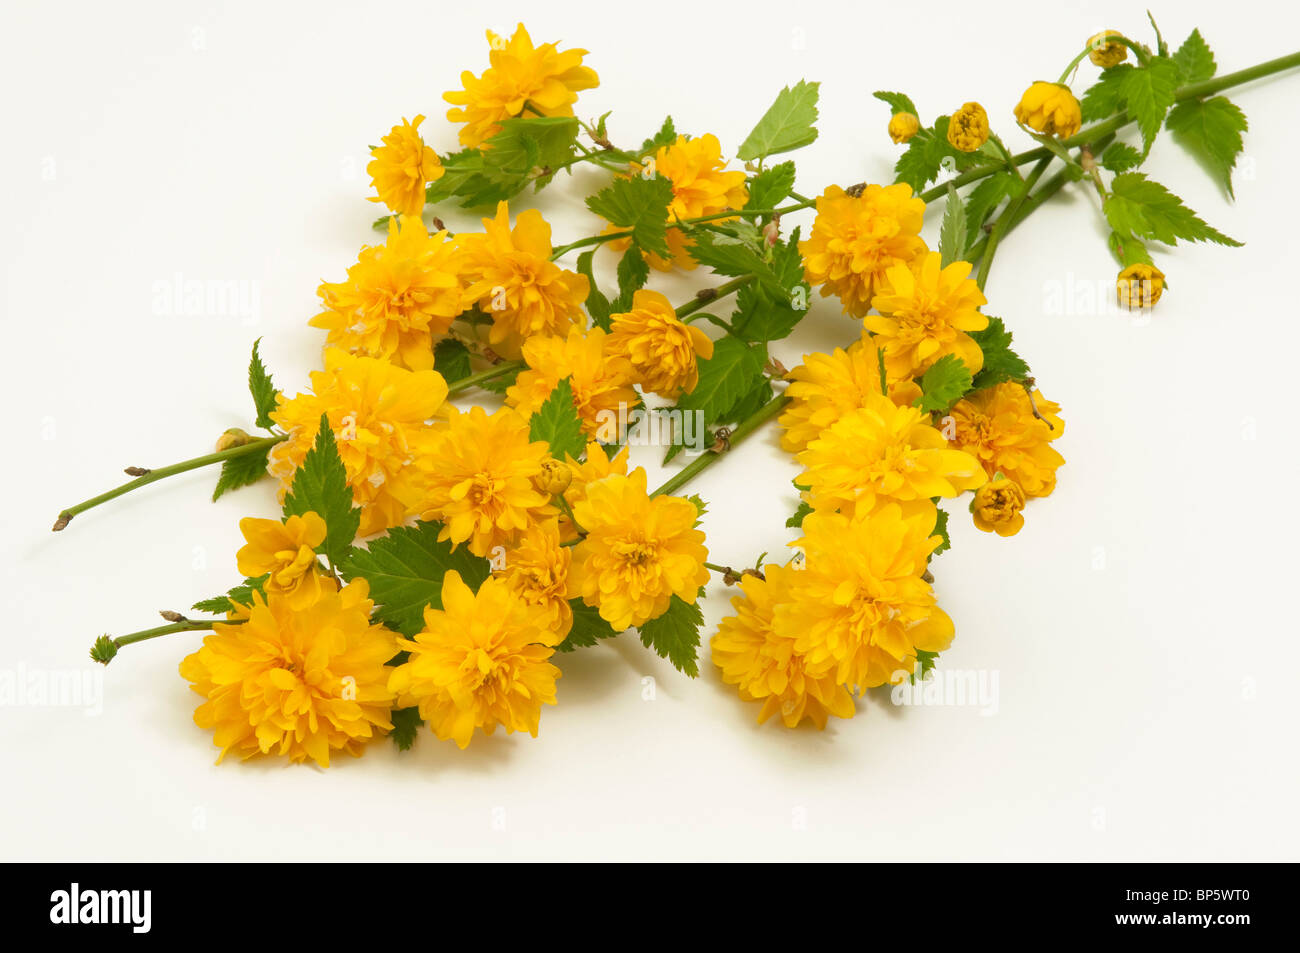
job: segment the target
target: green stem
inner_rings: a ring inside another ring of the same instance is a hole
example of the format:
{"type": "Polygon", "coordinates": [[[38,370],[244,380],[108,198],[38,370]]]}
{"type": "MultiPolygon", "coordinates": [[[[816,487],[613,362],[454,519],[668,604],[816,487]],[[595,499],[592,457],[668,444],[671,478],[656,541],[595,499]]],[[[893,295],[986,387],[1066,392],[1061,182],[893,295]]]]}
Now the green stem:
{"type": "Polygon", "coordinates": [[[577,520],[571,507],[567,500],[563,494],[557,494],[554,498],[563,512],[569,519],[574,530],[580,537],[586,535],[586,532],[577,520]]]}
{"type": "Polygon", "coordinates": [[[112,639],[113,643],[119,647],[183,631],[204,631],[213,630],[214,620],[183,620],[185,621],[170,624],[129,634],[112,639]]]}
{"type": "Polygon", "coordinates": [[[706,289],[697,295],[695,299],[676,308],[675,312],[678,318],[684,318],[710,305],[717,300],[737,291],[742,287],[756,280],[756,275],[751,273],[733,279],[713,289],[706,289]]]}
{"type": "Polygon", "coordinates": [[[448,397],[468,389],[525,367],[524,362],[519,361],[502,362],[458,380],[448,385],[448,397]]]}
{"type": "Polygon", "coordinates": [[[1009,225],[1025,201],[1029,192],[1036,184],[1052,160],[1051,154],[1039,161],[1025,180],[1025,191],[1012,204],[1011,202],[995,224],[982,257],[976,281],[980,289],[984,289],[995,253],[1001,239],[1009,229],[1009,225]]]}
{"type": "MultiPolygon", "coordinates": [[[[783,395],[775,397],[737,425],[728,435],[728,450],[756,430],[768,420],[778,415],[790,402],[790,398],[783,395]]],[[[650,496],[656,496],[673,493],[726,454],[726,450],[719,451],[709,450],[699,456],[684,467],[653,492],[650,496]]]]}
{"type": "Polygon", "coordinates": [[[62,511],[53,527],[53,531],[61,531],[78,514],[137,489],[170,476],[265,450],[286,439],[286,434],[255,439],[245,444],[205,455],[153,470],[113,489],[62,511]]]}

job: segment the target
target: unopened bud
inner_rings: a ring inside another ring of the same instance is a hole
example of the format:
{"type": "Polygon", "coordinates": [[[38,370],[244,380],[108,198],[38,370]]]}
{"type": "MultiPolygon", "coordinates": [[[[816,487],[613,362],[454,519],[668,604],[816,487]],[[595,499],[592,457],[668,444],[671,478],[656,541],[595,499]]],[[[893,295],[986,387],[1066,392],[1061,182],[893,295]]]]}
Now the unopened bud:
{"type": "Polygon", "coordinates": [[[252,438],[248,433],[239,428],[229,428],[218,439],[215,446],[216,451],[220,452],[245,445],[251,442],[252,438]]]}
{"type": "Polygon", "coordinates": [[[568,488],[572,481],[572,472],[568,466],[556,460],[549,458],[543,461],[541,472],[533,477],[532,483],[538,491],[548,496],[556,496],[563,493],[568,488]]]}

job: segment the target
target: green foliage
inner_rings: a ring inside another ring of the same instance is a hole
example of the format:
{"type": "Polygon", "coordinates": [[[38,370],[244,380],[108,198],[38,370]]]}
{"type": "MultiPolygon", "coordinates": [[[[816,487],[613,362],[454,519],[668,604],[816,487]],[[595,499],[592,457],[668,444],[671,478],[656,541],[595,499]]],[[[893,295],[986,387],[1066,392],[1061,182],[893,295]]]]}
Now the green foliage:
{"type": "Polygon", "coordinates": [[[697,652],[700,644],[699,629],[703,621],[703,614],[698,602],[688,603],[673,594],[668,610],[657,618],[648,621],[640,627],[640,637],[645,646],[654,650],[660,657],[668,659],[675,668],[692,678],[698,676],[697,652]]]}
{"type": "Polygon", "coordinates": [[[691,257],[699,263],[708,266],[717,274],[732,277],[753,275],[758,285],[773,299],[782,299],[789,295],[790,290],[776,274],[770,262],[749,242],[737,239],[713,229],[698,228],[692,231],[693,244],[689,250],[691,257]]]}
{"type": "Polygon", "coordinates": [[[947,511],[937,506],[936,498],[936,522],[931,535],[941,537],[942,541],[930,555],[930,559],[952,548],[948,528],[949,515],[947,511]]]}
{"type": "Polygon", "coordinates": [[[619,289],[619,296],[610,306],[611,313],[622,313],[630,310],[635,292],[643,288],[649,278],[649,265],[644,256],[637,247],[629,247],[620,260],[617,270],[619,289]]]}
{"type": "Polygon", "coordinates": [[[1193,241],[1207,241],[1230,246],[1240,246],[1240,242],[1228,237],[1205,223],[1175,195],[1142,173],[1128,172],[1116,176],[1112,183],[1111,193],[1104,203],[1103,211],[1112,228],[1121,235],[1129,235],[1141,239],[1157,240],[1169,245],[1176,245],[1178,239],[1193,241]]]}
{"type": "Polygon", "coordinates": [[[228,458],[223,461],[212,497],[214,502],[227,492],[247,486],[257,482],[267,475],[270,448],[266,447],[228,458]]]}
{"type": "Polygon", "coordinates": [[[814,124],[819,116],[817,107],[819,83],[800,81],[793,86],[784,88],[737,151],[738,158],[745,162],[797,149],[814,142],[818,134],[814,124]]]}
{"type": "Polygon", "coordinates": [[[1174,107],[1167,116],[1166,125],[1176,140],[1201,160],[1229,195],[1233,197],[1232,174],[1238,156],[1243,150],[1242,134],[1249,128],[1246,117],[1240,108],[1224,97],[1217,96],[1207,100],[1187,100],[1174,107]]]}
{"type": "Polygon", "coordinates": [[[637,175],[627,179],[615,179],[611,185],[586,200],[587,207],[620,228],[632,230],[632,241],[641,249],[667,258],[670,254],[666,239],[667,209],[673,197],[671,181],[661,176],[637,175]]]}
{"type": "Polygon", "coordinates": [[[798,529],[801,528],[804,518],[808,515],[813,512],[812,506],[807,502],[801,499],[793,515],[786,520],[785,527],[798,529]]]}
{"type": "Polygon", "coordinates": [[[559,381],[547,399],[530,418],[530,439],[534,441],[545,441],[550,447],[551,456],[562,461],[566,454],[576,459],[580,458],[586,446],[586,439],[582,431],[582,422],[575,408],[573,394],[569,378],[559,381]]]}
{"type": "Polygon", "coordinates": [[[595,646],[600,640],[616,637],[620,633],[601,617],[597,608],[586,605],[580,597],[569,600],[573,615],[573,624],[566,638],[556,647],[558,652],[568,653],[578,648],[595,646]]]}
{"type": "Polygon", "coordinates": [[[589,282],[589,292],[585,304],[589,314],[596,325],[606,331],[610,329],[611,304],[608,299],[599,289],[593,273],[593,262],[595,249],[591,249],[580,254],[577,260],[577,267],[579,272],[587,277],[589,282]]]}
{"type": "Polygon", "coordinates": [[[909,97],[902,93],[885,91],[877,91],[872,94],[877,99],[883,101],[891,107],[891,116],[904,112],[919,116],[916,106],[909,97]]]}
{"type": "Polygon", "coordinates": [[[213,614],[225,614],[234,610],[236,604],[246,606],[252,604],[252,595],[254,591],[261,592],[269,576],[269,573],[253,578],[247,578],[243,583],[234,587],[225,595],[199,601],[192,606],[193,610],[213,614]]]}
{"type": "Polygon", "coordinates": [[[1144,155],[1132,146],[1121,142],[1115,142],[1107,148],[1099,160],[1102,167],[1112,172],[1118,173],[1130,170],[1140,165],[1144,155]]]}
{"type": "Polygon", "coordinates": [[[765,354],[761,348],[729,336],[716,342],[713,357],[698,361],[699,379],[695,389],[678,400],[676,407],[684,412],[701,411],[707,426],[726,419],[731,412],[762,380],[765,354]]]}
{"type": "Polygon", "coordinates": [[[260,337],[254,343],[248,371],[249,389],[254,401],[256,416],[256,426],[269,430],[274,424],[269,415],[276,407],[277,395],[272,378],[263,364],[259,353],[260,337]]]}
{"type": "Polygon", "coordinates": [[[479,148],[467,149],[442,157],[444,175],[427,186],[426,199],[431,205],[459,197],[461,206],[468,208],[493,204],[512,198],[534,181],[540,188],[551,176],[544,171],[563,165],[571,158],[580,127],[577,119],[572,117],[521,117],[503,120],[502,129],[479,148]]]}
{"type": "Polygon", "coordinates": [[[1009,171],[1002,171],[986,177],[968,192],[964,203],[966,215],[966,248],[960,257],[965,257],[983,235],[983,226],[993,211],[1000,205],[1003,200],[1018,195],[1023,181],[1009,171]]]}
{"type": "Polygon", "coordinates": [[[678,134],[675,128],[672,117],[667,116],[657,133],[643,142],[640,153],[643,156],[656,152],[660,147],[669,146],[675,143],[678,134]]]}
{"type": "Polygon", "coordinates": [[[1217,68],[1213,54],[1198,30],[1194,29],[1187,39],[1173,55],[1172,59],[1178,70],[1181,84],[1189,84],[1203,81],[1214,77],[1217,68]]]}
{"type": "Polygon", "coordinates": [[[1129,115],[1137,121],[1144,143],[1144,148],[1148,153],[1170,107],[1174,105],[1179,79],[1178,68],[1171,59],[1152,57],[1145,67],[1128,70],[1122,78],[1121,92],[1129,115]]]}
{"type": "Polygon", "coordinates": [[[910,679],[914,682],[918,680],[924,681],[929,674],[935,667],[940,654],[916,648],[915,655],[917,660],[916,668],[910,679]]]}
{"type": "Polygon", "coordinates": [[[772,248],[771,260],[765,265],[776,280],[763,285],[751,284],[743,286],[737,293],[736,308],[731,320],[731,327],[737,335],[749,341],[764,342],[781,339],[789,335],[806,313],[811,292],[804,282],[802,260],[798,250],[801,229],[795,228],[787,241],[779,242],[772,248]],[[804,306],[802,310],[795,307],[794,294],[802,286],[804,306]],[[783,294],[774,293],[776,288],[782,288],[783,294]]]}
{"type": "Polygon", "coordinates": [[[89,654],[92,661],[107,665],[118,653],[119,647],[114,640],[105,634],[98,637],[93,644],[89,654]]]}
{"type": "Polygon", "coordinates": [[[465,344],[455,338],[447,337],[440,341],[434,348],[434,369],[438,371],[449,385],[470,375],[471,369],[469,352],[465,344]]]}
{"type": "Polygon", "coordinates": [[[424,609],[429,606],[440,609],[443,578],[448,571],[457,570],[468,587],[476,591],[491,572],[489,561],[471,554],[463,544],[454,550],[449,542],[438,540],[441,524],[420,521],[414,525],[391,528],[387,535],[371,541],[367,548],[354,549],[340,570],[347,581],[363,576],[369,584],[370,596],[378,604],[372,618],[410,637],[422,630],[424,609]]]}
{"type": "Polygon", "coordinates": [[[347,482],[347,476],[327,415],[322,414],[315,443],[296,472],[283,504],[283,516],[287,517],[313,511],[325,521],[327,529],[326,539],[315,550],[325,556],[333,567],[343,562],[359,530],[361,511],[354,506],[352,492],[347,482]]]}
{"type": "Polygon", "coordinates": [[[1131,237],[1122,236],[1112,230],[1108,237],[1108,244],[1114,256],[1123,268],[1136,263],[1153,264],[1152,258],[1143,244],[1136,239],[1131,237]]]}
{"type": "Polygon", "coordinates": [[[922,191],[929,182],[937,178],[942,169],[947,168],[957,171],[964,171],[983,161],[978,153],[965,153],[955,149],[947,142],[947,131],[949,116],[937,117],[933,126],[919,130],[908,143],[907,148],[899,157],[895,165],[895,181],[908,183],[916,192],[922,191]]]}
{"type": "Polygon", "coordinates": [[[918,400],[918,405],[921,410],[928,413],[944,413],[972,387],[972,376],[970,370],[962,360],[954,355],[949,354],[940,358],[922,375],[918,382],[923,393],[918,400]]]}
{"type": "Polygon", "coordinates": [[[944,214],[940,231],[939,250],[941,257],[941,264],[944,266],[963,259],[967,247],[967,219],[961,199],[955,187],[950,183],[948,187],[944,214]]]}
{"type": "Polygon", "coordinates": [[[750,179],[748,187],[749,195],[746,209],[770,209],[778,207],[789,195],[795,186],[796,169],[794,161],[785,161],[759,172],[750,179]]]}
{"type": "Polygon", "coordinates": [[[392,710],[390,717],[393,727],[391,736],[395,744],[400,751],[406,751],[410,749],[416,740],[420,727],[424,724],[424,720],[420,716],[418,707],[396,708],[392,710]]]}
{"type": "Polygon", "coordinates": [[[1135,67],[1126,62],[1103,70],[1095,84],[1086,90],[1080,102],[1083,122],[1092,122],[1107,118],[1121,110],[1124,102],[1124,87],[1128,74],[1135,71],[1135,67]]]}
{"type": "Polygon", "coordinates": [[[989,316],[989,325],[984,330],[969,332],[971,336],[981,348],[984,358],[983,368],[974,377],[971,388],[978,390],[1009,380],[1023,380],[1031,375],[1029,366],[1011,347],[1013,336],[1000,317],[989,316]]]}
{"type": "Polygon", "coordinates": [[[504,394],[515,383],[521,370],[517,368],[502,375],[480,382],[479,387],[490,392],[498,394],[504,394]]]}

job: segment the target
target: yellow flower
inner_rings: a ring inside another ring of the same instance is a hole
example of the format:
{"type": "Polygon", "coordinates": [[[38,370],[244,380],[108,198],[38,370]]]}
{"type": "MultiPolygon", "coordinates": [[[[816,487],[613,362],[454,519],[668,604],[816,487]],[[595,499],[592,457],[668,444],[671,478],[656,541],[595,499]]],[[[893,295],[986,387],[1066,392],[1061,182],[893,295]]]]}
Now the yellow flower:
{"type": "Polygon", "coordinates": [[[795,650],[795,640],[789,633],[779,632],[772,626],[776,607],[788,599],[788,593],[799,572],[783,565],[764,566],[765,579],[747,573],[739,583],[744,595],[731,598],[736,615],[723,618],[711,642],[713,663],[720,668],[724,683],[737,685],[742,700],[763,702],[757,719],[761,724],[778,712],[787,728],[797,727],[805,717],[823,730],[830,715],[849,719],[855,712],[853,699],[846,689],[836,683],[834,669],[828,659],[819,666],[810,666],[803,654],[795,650]]]}
{"type": "Polygon", "coordinates": [[[837,186],[829,186],[816,203],[817,214],[809,238],[800,242],[799,249],[804,260],[805,276],[811,285],[821,285],[822,296],[838,295],[845,312],[861,318],[869,310],[873,296],[886,271],[895,264],[910,262],[927,249],[919,234],[926,205],[904,183],[887,186],[869,185],[858,195],[850,195],[837,186]]]}
{"type": "Polygon", "coordinates": [[[404,707],[416,706],[439,739],[452,739],[462,749],[468,746],[477,727],[490,736],[499,723],[509,732],[526,731],[536,737],[542,704],[556,704],[555,681],[561,671],[548,662],[561,638],[550,628],[550,617],[545,609],[522,600],[503,580],[488,578],[475,594],[456,571],[448,571],[442,580],[441,609],[425,608],[424,629],[411,640],[398,639],[400,646],[411,653],[408,661],[392,670],[389,686],[404,707]]]}
{"type": "Polygon", "coordinates": [[[1080,104],[1067,87],[1061,84],[1039,81],[1032,84],[1024,94],[1014,110],[1017,121],[1045,135],[1069,138],[1079,131],[1082,120],[1080,104]]]}
{"type": "Polygon", "coordinates": [[[978,460],[968,453],[949,449],[943,435],[928,423],[929,417],[915,407],[899,407],[886,397],[869,395],[863,408],[845,415],[797,455],[798,462],[805,468],[795,482],[809,490],[814,509],[841,509],[850,515],[864,515],[891,501],[909,501],[956,496],[962,491],[978,487],[987,480],[978,460]]]}
{"type": "Polygon", "coordinates": [[[648,497],[645,471],[638,467],[628,476],[611,476],[587,486],[585,498],[573,506],[575,518],[588,535],[577,545],[570,574],[570,596],[581,595],[586,605],[598,607],[600,615],[617,631],[640,625],[667,612],[673,594],[694,605],[699,589],[709,579],[704,533],[694,528],[699,513],[692,501],[670,496],[648,497]]]}
{"type": "Polygon", "coordinates": [[[327,348],[324,355],[325,369],[310,374],[312,391],[289,399],[281,393],[271,419],[288,433],[288,439],[272,448],[268,470],[281,481],[281,497],[291,484],[295,471],[315,442],[322,413],[327,414],[355,501],[362,507],[360,535],[369,535],[405,521],[414,488],[412,463],[427,451],[432,434],[425,422],[439,412],[447,395],[447,384],[437,371],[410,371],[378,359],[350,355],[338,348],[327,348]]]}
{"type": "Polygon", "coordinates": [[[424,493],[413,508],[426,520],[438,520],[444,525],[439,538],[457,545],[467,541],[470,552],[487,557],[495,547],[513,545],[519,533],[537,521],[556,515],[548,497],[538,492],[533,484],[550,452],[545,441],[531,441],[527,419],[507,407],[490,414],[477,405],[464,413],[453,408],[447,422],[435,428],[430,450],[417,461],[424,493]]]}
{"type": "Polygon", "coordinates": [[[892,380],[919,376],[941,357],[951,354],[961,358],[973,375],[983,367],[983,352],[967,332],[985,329],[989,320],[977,310],[988,302],[976,282],[968,277],[972,267],[969,262],[955,261],[943,268],[939,253],[929,252],[910,264],[898,263],[889,268],[882,284],[872,303],[879,314],[864,317],[864,331],[874,332],[876,344],[884,350],[887,375],[892,380]]]}
{"type": "Polygon", "coordinates": [[[1127,47],[1122,43],[1116,42],[1108,38],[1122,36],[1121,32],[1114,30],[1105,30],[1089,38],[1087,45],[1090,49],[1089,58],[1093,64],[1103,68],[1108,68],[1116,65],[1125,60],[1127,56],[1127,47]]]}
{"type": "Polygon", "coordinates": [[[704,332],[681,321],[667,298],[658,292],[643,289],[635,292],[631,311],[613,315],[608,345],[611,353],[627,358],[633,369],[635,382],[644,389],[673,400],[683,392],[692,392],[698,382],[698,358],[709,359],[713,354],[713,342],[704,332]]]}
{"type": "Polygon", "coordinates": [[[950,118],[947,130],[947,141],[957,150],[968,153],[976,151],[986,143],[990,134],[989,120],[985,110],[978,102],[967,102],[955,113],[950,118]]]}
{"type": "Polygon", "coordinates": [[[501,130],[501,120],[523,115],[572,116],[578,91],[596,87],[599,81],[596,72],[581,65],[587,50],[577,49],[560,51],[553,42],[535,47],[522,22],[508,41],[489,30],[486,35],[491,48],[489,68],[479,77],[466,70],[460,75],[464,89],[446,92],[443,98],[456,107],[447,111],[449,121],[467,123],[458,136],[462,145],[475,148],[501,130]]]}
{"type": "Polygon", "coordinates": [[[586,324],[582,308],[590,288],[587,277],[564,269],[551,262],[551,227],[535,208],[519,214],[514,230],[510,230],[508,204],[500,201],[495,219],[483,219],[484,234],[458,234],[462,271],[466,284],[464,306],[476,305],[493,320],[488,342],[500,353],[514,360],[523,341],[534,335],[563,334],[573,326],[586,324]]]}
{"type": "Polygon", "coordinates": [[[598,327],[585,332],[576,327],[569,330],[567,337],[532,337],[523,346],[523,358],[528,366],[506,392],[506,402],[526,417],[531,416],[548,398],[561,379],[569,378],[576,411],[583,422],[583,430],[589,437],[608,430],[610,437],[604,442],[615,442],[611,428],[617,423],[620,408],[629,410],[637,405],[638,397],[631,384],[633,373],[631,364],[613,351],[608,335],[598,327]]]}
{"type": "Polygon", "coordinates": [[[1117,298],[1120,306],[1128,309],[1153,307],[1161,298],[1166,284],[1165,274],[1153,265],[1142,263],[1135,263],[1123,269],[1117,279],[1117,298]]]}
{"type": "Polygon", "coordinates": [[[359,756],[366,741],[391,729],[392,692],[387,687],[390,670],[384,665],[399,650],[393,633],[368,619],[373,606],[365,579],[356,579],[341,590],[323,586],[310,603],[294,607],[282,592],[254,593],[250,604],[233,615],[247,621],[214,624],[213,634],[204,638],[202,647],[182,661],[179,672],[206,701],[195,711],[195,724],[214,733],[214,743],[223,750],[219,761],[232,751],[241,758],[275,753],[298,763],[309,758],[325,768],[336,750],[359,756]]]}
{"type": "MultiPolygon", "coordinates": [[[[797,453],[843,416],[866,405],[869,398],[880,395],[880,367],[877,347],[869,337],[853,343],[847,350],[837,348],[830,354],[816,353],[805,355],[803,363],[789,372],[786,394],[792,400],[779,419],[783,431],[781,446],[790,453],[797,453]]],[[[889,383],[889,397],[900,406],[911,405],[922,393],[914,381],[903,379],[889,383]]]]}
{"type": "Polygon", "coordinates": [[[371,150],[374,157],[366,169],[378,194],[368,200],[374,202],[382,202],[396,214],[418,216],[422,211],[426,198],[426,184],[441,178],[445,171],[435,151],[424,144],[417,129],[426,117],[418,114],[413,121],[403,120],[401,125],[395,126],[382,140],[384,144],[371,150]]]}
{"type": "Polygon", "coordinates": [[[540,472],[532,481],[535,488],[544,495],[551,497],[564,493],[573,480],[573,472],[567,464],[548,457],[542,461],[540,472]]]}
{"type": "Polygon", "coordinates": [[[515,593],[526,602],[542,607],[550,615],[552,631],[562,640],[569,633],[573,621],[572,610],[567,596],[568,577],[572,556],[571,548],[562,545],[558,521],[553,519],[532,525],[522,533],[519,543],[507,551],[501,576],[515,593]]]}
{"type": "MultiPolygon", "coordinates": [[[[586,498],[587,487],[611,475],[626,476],[628,472],[629,448],[625,443],[611,459],[599,442],[591,441],[587,446],[583,461],[579,462],[570,456],[566,456],[566,464],[571,474],[571,480],[564,492],[565,498],[571,508],[586,498]]],[[[566,541],[576,540],[578,535],[567,515],[562,514],[559,521],[562,539],[566,541]]]]}
{"type": "Polygon", "coordinates": [[[430,236],[418,214],[390,219],[386,245],[364,247],[342,283],[321,283],[318,294],[326,310],[311,319],[310,325],[329,330],[327,343],[361,355],[387,360],[412,370],[432,370],[434,363],[433,346],[462,311],[462,291],[456,265],[455,246],[442,231],[430,236]]]}
{"type": "Polygon", "coordinates": [[[773,626],[777,634],[792,639],[806,666],[815,671],[830,665],[839,684],[862,689],[900,681],[915,669],[916,651],[939,652],[949,648],[954,634],[952,621],[937,605],[930,584],[923,579],[929,555],[942,539],[932,534],[938,511],[926,500],[907,509],[892,504],[858,520],[836,513],[812,513],[803,522],[804,537],[793,544],[805,553],[804,568],[792,574],[789,600],[776,605],[773,626]]]}
{"type": "Polygon", "coordinates": [[[1028,497],[1046,497],[1055,488],[1056,472],[1065,459],[1049,444],[1064,432],[1064,421],[1059,417],[1060,405],[1042,398],[1041,392],[1035,391],[1032,398],[1020,383],[1005,382],[990,388],[985,388],[958,402],[952,409],[954,446],[977,457],[990,478],[1000,472],[1019,485],[1028,497]]]}
{"type": "Polygon", "coordinates": [[[315,512],[309,511],[301,515],[290,516],[283,522],[271,519],[243,518],[238,525],[247,543],[236,554],[238,571],[247,578],[255,578],[270,573],[264,587],[267,593],[280,593],[286,598],[291,609],[303,609],[317,601],[324,587],[337,588],[325,580],[317,570],[317,556],[315,550],[325,539],[327,532],[325,521],[315,512]]]}
{"type": "Polygon", "coordinates": [[[888,125],[888,132],[891,139],[895,144],[907,143],[919,130],[920,126],[918,117],[910,112],[902,112],[892,115],[888,125]]]}
{"type": "Polygon", "coordinates": [[[1024,525],[1023,509],[1026,502],[1025,494],[1018,484],[1000,474],[991,481],[976,491],[971,509],[976,527],[984,532],[995,532],[1001,537],[1014,536],[1024,525]]]}

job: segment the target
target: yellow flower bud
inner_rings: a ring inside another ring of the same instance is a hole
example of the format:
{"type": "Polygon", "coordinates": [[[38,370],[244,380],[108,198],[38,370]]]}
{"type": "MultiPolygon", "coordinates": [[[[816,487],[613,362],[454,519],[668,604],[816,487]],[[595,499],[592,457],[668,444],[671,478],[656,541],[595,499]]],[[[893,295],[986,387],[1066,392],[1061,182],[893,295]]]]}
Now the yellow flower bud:
{"type": "Polygon", "coordinates": [[[532,478],[533,487],[539,492],[552,497],[561,494],[569,487],[573,476],[572,471],[567,465],[552,458],[547,458],[541,462],[541,472],[532,478]]]}
{"type": "Polygon", "coordinates": [[[1067,86],[1055,83],[1039,81],[1032,84],[1026,91],[1013,111],[1017,121],[1043,134],[1068,138],[1078,132],[1082,122],[1080,105],[1067,86]]]}
{"type": "Polygon", "coordinates": [[[1111,30],[1105,30],[1090,38],[1087,44],[1090,49],[1089,58],[1092,63],[1103,68],[1108,68],[1116,65],[1127,58],[1127,48],[1124,44],[1107,40],[1108,38],[1122,35],[1119,31],[1111,30]]]}
{"type": "Polygon", "coordinates": [[[1026,500],[1025,492],[1018,484],[999,473],[995,479],[977,490],[971,508],[976,528],[986,532],[994,532],[1003,537],[1015,535],[1024,526],[1023,510],[1026,500]]]}
{"type": "Polygon", "coordinates": [[[984,108],[976,102],[968,102],[952,115],[949,122],[947,133],[948,142],[957,150],[968,153],[978,150],[988,140],[990,133],[988,116],[984,108]]]}
{"type": "Polygon", "coordinates": [[[1135,263],[1123,269],[1119,274],[1117,280],[1117,296],[1120,306],[1131,310],[1137,308],[1148,308],[1154,306],[1162,296],[1165,285],[1165,275],[1153,265],[1142,263],[1135,263]]]}
{"type": "Polygon", "coordinates": [[[239,428],[230,428],[223,432],[216,442],[215,449],[219,452],[248,444],[253,438],[246,432],[239,428]]]}
{"type": "Polygon", "coordinates": [[[908,142],[919,130],[920,124],[918,117],[910,112],[901,112],[893,115],[888,123],[888,132],[891,139],[896,145],[908,142]]]}

